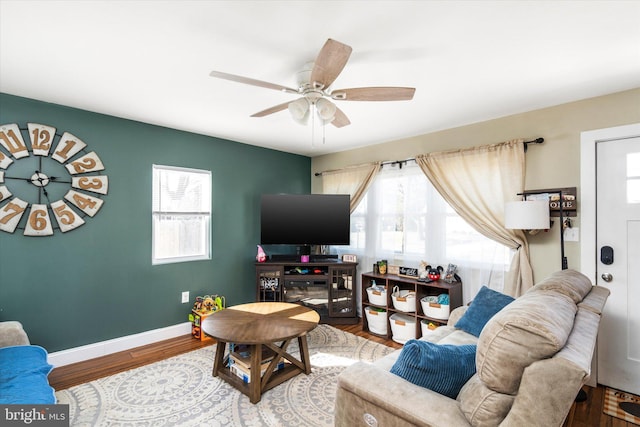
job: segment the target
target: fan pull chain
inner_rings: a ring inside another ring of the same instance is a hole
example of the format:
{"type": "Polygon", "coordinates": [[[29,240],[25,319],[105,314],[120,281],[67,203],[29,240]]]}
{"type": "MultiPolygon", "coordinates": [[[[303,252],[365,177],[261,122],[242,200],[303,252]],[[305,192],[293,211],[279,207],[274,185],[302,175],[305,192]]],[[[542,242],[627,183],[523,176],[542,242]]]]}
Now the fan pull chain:
{"type": "MultiPolygon", "coordinates": [[[[321,123],[322,129],[322,144],[325,145],[326,141],[325,137],[326,133],[326,122],[322,121],[321,123]]],[[[323,120],[321,119],[320,119],[318,120],[323,120]]]]}
{"type": "Polygon", "coordinates": [[[315,146],[315,126],[316,118],[315,103],[310,106],[311,111],[310,111],[312,123],[312,126],[311,145],[313,149],[315,146]]]}

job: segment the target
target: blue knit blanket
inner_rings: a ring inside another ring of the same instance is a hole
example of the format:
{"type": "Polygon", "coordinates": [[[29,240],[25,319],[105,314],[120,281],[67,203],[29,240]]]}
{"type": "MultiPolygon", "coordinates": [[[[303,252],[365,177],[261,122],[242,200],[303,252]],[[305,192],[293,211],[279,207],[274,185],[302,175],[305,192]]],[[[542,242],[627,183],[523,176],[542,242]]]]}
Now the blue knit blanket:
{"type": "Polygon", "coordinates": [[[44,348],[32,345],[26,346],[15,346],[0,348],[0,404],[56,404],[54,389],[50,386],[47,378],[53,367],[47,363],[47,353],[44,348]]]}

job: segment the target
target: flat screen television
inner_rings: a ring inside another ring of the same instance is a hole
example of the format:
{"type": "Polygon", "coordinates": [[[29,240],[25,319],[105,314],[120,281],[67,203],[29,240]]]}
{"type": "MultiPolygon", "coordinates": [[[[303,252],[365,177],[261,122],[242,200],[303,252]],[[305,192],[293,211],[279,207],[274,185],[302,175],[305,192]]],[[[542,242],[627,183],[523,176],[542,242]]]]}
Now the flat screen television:
{"type": "Polygon", "coordinates": [[[339,194],[270,194],[261,196],[261,211],[260,215],[261,231],[261,244],[268,245],[296,245],[300,246],[315,245],[350,245],[350,196],[339,194]]]}

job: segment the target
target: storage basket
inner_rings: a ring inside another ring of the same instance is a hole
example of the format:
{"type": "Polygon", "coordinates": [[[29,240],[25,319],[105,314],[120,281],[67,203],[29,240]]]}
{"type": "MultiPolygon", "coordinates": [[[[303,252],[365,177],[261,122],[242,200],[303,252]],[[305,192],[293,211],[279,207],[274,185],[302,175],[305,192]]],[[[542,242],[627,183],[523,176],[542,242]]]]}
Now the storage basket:
{"type": "Polygon", "coordinates": [[[386,308],[387,302],[387,292],[385,288],[376,288],[370,287],[366,289],[368,296],[369,302],[376,305],[385,306],[386,308]]]}
{"type": "Polygon", "coordinates": [[[396,313],[390,316],[390,323],[392,331],[392,339],[396,342],[403,344],[408,340],[416,338],[416,319],[413,317],[399,313],[396,313]]]}
{"type": "Polygon", "coordinates": [[[369,330],[370,332],[381,335],[387,335],[387,314],[386,310],[382,310],[378,308],[367,306],[365,309],[365,313],[368,324],[369,330]]]}
{"type": "Polygon", "coordinates": [[[394,309],[404,312],[416,312],[416,298],[415,291],[407,290],[400,290],[397,286],[393,288],[392,298],[394,309]]]}
{"type": "Polygon", "coordinates": [[[428,317],[445,320],[449,319],[450,308],[450,304],[439,304],[437,301],[437,297],[428,296],[421,299],[421,304],[424,315],[428,317]]]}
{"type": "Polygon", "coordinates": [[[422,320],[421,321],[421,327],[422,337],[428,336],[428,335],[433,333],[438,326],[432,322],[429,321],[425,319],[424,319],[422,320]]]}

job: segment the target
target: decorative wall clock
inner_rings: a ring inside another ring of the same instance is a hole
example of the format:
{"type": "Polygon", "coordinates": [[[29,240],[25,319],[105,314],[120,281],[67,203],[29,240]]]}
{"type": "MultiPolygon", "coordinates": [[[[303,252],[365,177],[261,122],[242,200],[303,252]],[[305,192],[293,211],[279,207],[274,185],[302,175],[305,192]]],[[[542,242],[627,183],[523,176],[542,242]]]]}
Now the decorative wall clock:
{"type": "Polygon", "coordinates": [[[51,236],[56,228],[63,233],[73,230],[85,224],[85,216],[93,217],[100,209],[104,201],[101,196],[106,195],[108,190],[108,177],[100,172],[105,169],[101,160],[95,152],[86,152],[87,143],[66,131],[61,135],[56,133],[56,128],[44,124],[28,123],[26,128],[21,128],[16,124],[0,125],[0,230],[13,234],[17,228],[24,229],[23,234],[27,236],[51,236]],[[26,214],[26,221],[21,220],[26,214]]]}

